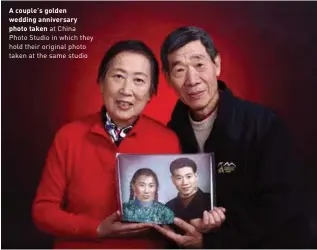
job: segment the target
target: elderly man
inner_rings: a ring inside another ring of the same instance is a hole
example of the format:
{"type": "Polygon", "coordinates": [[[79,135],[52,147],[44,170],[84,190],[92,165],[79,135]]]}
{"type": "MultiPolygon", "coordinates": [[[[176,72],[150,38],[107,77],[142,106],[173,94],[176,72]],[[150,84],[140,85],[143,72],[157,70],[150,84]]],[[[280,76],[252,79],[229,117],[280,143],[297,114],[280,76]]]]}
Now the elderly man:
{"type": "Polygon", "coordinates": [[[161,49],[161,60],[167,81],[174,90],[180,99],[177,103],[168,126],[178,134],[183,153],[214,152],[217,170],[215,176],[216,186],[216,204],[226,208],[226,219],[219,229],[203,235],[192,225],[180,219],[175,219],[175,224],[186,232],[182,235],[178,234],[169,229],[158,227],[155,228],[182,247],[215,248],[309,248],[310,238],[309,226],[302,209],[302,204],[295,188],[296,180],[296,166],[291,159],[292,155],[290,139],[286,129],[282,121],[275,113],[264,107],[241,99],[233,95],[224,82],[218,80],[221,70],[221,57],[210,36],[202,29],[195,27],[180,27],[166,37],[161,49]]]}

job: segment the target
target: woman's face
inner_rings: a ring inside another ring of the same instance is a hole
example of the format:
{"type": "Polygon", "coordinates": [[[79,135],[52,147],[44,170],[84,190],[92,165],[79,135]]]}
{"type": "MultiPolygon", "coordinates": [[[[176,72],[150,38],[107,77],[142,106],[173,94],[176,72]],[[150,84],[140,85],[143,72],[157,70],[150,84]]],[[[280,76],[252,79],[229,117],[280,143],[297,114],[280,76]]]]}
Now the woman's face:
{"type": "Polygon", "coordinates": [[[157,185],[153,176],[140,175],[132,186],[134,191],[134,193],[138,200],[146,202],[151,201],[153,201],[155,198],[155,194],[157,189],[157,185]]]}
{"type": "Polygon", "coordinates": [[[143,110],[150,99],[151,77],[151,67],[149,59],[145,56],[139,53],[127,51],[125,51],[116,55],[109,63],[107,72],[104,79],[100,83],[100,87],[106,109],[110,116],[119,127],[124,127],[132,124],[137,118],[143,110]]]}

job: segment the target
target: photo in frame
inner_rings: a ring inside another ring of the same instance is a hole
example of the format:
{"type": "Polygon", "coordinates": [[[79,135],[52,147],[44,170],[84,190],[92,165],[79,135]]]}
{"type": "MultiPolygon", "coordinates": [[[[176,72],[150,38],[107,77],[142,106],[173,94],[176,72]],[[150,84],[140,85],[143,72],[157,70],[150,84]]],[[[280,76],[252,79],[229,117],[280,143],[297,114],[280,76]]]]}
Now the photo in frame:
{"type": "Polygon", "coordinates": [[[120,203],[120,208],[123,222],[138,222],[162,224],[173,224],[174,217],[178,217],[187,221],[193,219],[202,217],[204,211],[213,209],[214,205],[213,154],[202,153],[200,154],[129,154],[119,153],[116,157],[118,199],[120,203]]]}

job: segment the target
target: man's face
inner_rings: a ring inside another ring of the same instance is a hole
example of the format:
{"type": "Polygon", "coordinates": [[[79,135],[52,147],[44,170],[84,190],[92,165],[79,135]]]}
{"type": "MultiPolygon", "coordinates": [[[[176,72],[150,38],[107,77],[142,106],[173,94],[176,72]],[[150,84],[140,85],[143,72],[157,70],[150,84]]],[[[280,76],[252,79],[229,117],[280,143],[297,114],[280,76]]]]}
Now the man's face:
{"type": "Polygon", "coordinates": [[[194,173],[193,169],[190,167],[185,167],[187,166],[183,167],[173,171],[172,177],[172,181],[173,183],[176,187],[182,197],[189,197],[195,193],[197,191],[198,179],[197,173],[194,173]]]}
{"type": "Polygon", "coordinates": [[[203,109],[208,106],[217,95],[218,87],[217,82],[217,78],[220,74],[220,56],[215,57],[215,62],[212,61],[203,44],[199,41],[193,41],[174,51],[168,55],[169,71],[166,75],[169,84],[173,87],[180,99],[194,111],[203,109]]]}

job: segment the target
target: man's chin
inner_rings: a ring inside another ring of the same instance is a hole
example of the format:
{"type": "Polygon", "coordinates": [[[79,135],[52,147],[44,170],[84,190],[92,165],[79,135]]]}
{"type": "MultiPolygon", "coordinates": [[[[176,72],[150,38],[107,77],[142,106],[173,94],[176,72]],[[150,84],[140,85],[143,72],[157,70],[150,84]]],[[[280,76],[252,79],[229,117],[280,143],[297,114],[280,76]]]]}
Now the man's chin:
{"type": "Polygon", "coordinates": [[[194,193],[192,192],[185,192],[187,193],[182,193],[181,196],[185,197],[183,198],[189,197],[194,193]]]}
{"type": "Polygon", "coordinates": [[[206,107],[207,105],[206,103],[201,101],[200,102],[196,101],[198,102],[191,102],[186,105],[189,106],[189,107],[191,111],[191,112],[195,113],[199,113],[203,111],[206,107]]]}

